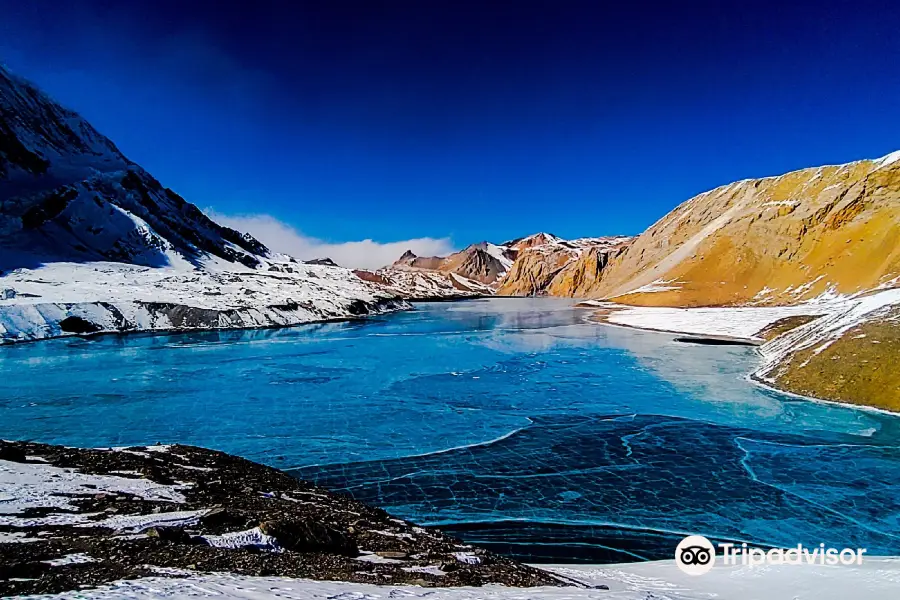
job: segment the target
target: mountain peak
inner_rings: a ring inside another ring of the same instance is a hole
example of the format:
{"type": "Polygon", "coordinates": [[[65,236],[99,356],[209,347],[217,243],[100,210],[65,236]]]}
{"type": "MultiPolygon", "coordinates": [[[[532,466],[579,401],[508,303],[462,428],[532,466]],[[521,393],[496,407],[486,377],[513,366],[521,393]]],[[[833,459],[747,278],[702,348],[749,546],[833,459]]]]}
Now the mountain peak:
{"type": "Polygon", "coordinates": [[[14,185],[40,185],[36,179],[44,176],[45,184],[67,183],[86,178],[95,173],[127,169],[132,163],[120,152],[116,146],[79,115],[59,104],[31,83],[0,66],[0,153],[0,191],[11,191],[14,185]]]}
{"type": "MultiPolygon", "coordinates": [[[[195,265],[211,256],[252,268],[258,266],[262,257],[268,256],[268,249],[252,237],[214,223],[200,209],[166,187],[123,155],[114,144],[78,114],[62,106],[25,79],[0,66],[0,196],[16,200],[4,204],[0,217],[0,243],[10,256],[22,257],[29,253],[43,261],[73,261],[106,260],[150,266],[163,266],[186,261],[195,265]]],[[[0,268],[13,268],[23,265],[8,264],[22,259],[7,259],[0,268]]]]}

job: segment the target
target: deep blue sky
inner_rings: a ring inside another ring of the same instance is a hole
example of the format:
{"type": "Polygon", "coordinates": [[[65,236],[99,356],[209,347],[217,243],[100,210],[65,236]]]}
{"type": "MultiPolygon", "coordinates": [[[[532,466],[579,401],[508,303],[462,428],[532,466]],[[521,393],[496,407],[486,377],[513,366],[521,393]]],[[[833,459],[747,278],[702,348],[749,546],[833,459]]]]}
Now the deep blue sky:
{"type": "Polygon", "coordinates": [[[491,2],[440,1],[200,2],[158,0],[98,1],[0,0],[0,59],[91,120],[129,156],[194,203],[225,213],[268,213],[313,236],[338,241],[370,237],[382,241],[449,234],[458,245],[486,238],[499,241],[542,229],[569,236],[638,232],[689,196],[730,181],[809,166],[879,156],[900,148],[900,13],[897,2],[612,2],[567,0],[491,2]]]}

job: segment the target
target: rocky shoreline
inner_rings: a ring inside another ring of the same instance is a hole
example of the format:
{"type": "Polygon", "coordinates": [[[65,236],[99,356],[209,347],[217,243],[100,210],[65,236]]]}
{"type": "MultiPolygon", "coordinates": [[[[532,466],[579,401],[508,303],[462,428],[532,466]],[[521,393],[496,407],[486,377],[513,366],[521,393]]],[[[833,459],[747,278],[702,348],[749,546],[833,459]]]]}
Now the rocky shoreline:
{"type": "Polygon", "coordinates": [[[176,577],[215,572],[383,584],[410,584],[428,587],[501,585],[526,587],[571,585],[570,581],[461,542],[434,529],[419,527],[347,497],[326,491],[275,469],[217,451],[182,445],[100,449],[81,449],[26,442],[0,442],[0,596],[63,592],[92,587],[119,580],[155,576],[176,577]]]}

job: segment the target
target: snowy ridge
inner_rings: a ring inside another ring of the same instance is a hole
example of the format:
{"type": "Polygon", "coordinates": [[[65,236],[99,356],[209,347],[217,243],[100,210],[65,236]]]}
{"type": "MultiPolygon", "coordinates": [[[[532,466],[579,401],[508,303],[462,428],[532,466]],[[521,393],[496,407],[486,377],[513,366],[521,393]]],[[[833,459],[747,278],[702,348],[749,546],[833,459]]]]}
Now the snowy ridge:
{"type": "Polygon", "coordinates": [[[496,259],[503,267],[501,277],[510,269],[514,261],[513,259],[509,258],[510,250],[507,246],[501,246],[487,242],[485,244],[485,250],[488,254],[496,259]]]}
{"type": "Polygon", "coordinates": [[[211,329],[279,326],[354,317],[409,307],[388,290],[365,283],[348,270],[330,266],[305,265],[289,257],[272,253],[253,237],[215,223],[196,206],[163,185],[120,153],[116,146],[75,113],[63,107],[28,82],[0,67],[0,336],[0,343],[93,333],[122,331],[211,329]]]}
{"type": "MultiPolygon", "coordinates": [[[[377,271],[378,275],[360,275],[367,280],[383,284],[407,298],[448,298],[478,295],[530,295],[534,289],[525,294],[517,293],[509,294],[510,280],[522,278],[531,283],[535,279],[528,274],[534,269],[553,274],[592,251],[612,251],[627,244],[632,238],[622,236],[583,238],[568,240],[546,233],[539,233],[500,244],[485,242],[473,244],[461,251],[445,257],[419,257],[410,251],[406,252],[388,268],[377,271]],[[402,275],[403,271],[418,275],[402,275]]],[[[513,284],[516,292],[522,291],[513,284]]]]}
{"type": "Polygon", "coordinates": [[[395,268],[391,267],[372,272],[360,270],[354,272],[360,279],[370,282],[387,293],[396,295],[404,299],[417,301],[474,298],[493,295],[494,291],[491,287],[469,279],[452,272],[447,273],[439,271],[415,268],[395,268]]]}
{"type": "Polygon", "coordinates": [[[13,183],[28,183],[32,191],[88,177],[93,173],[124,169],[131,164],[112,143],[77,114],[59,105],[26,80],[13,74],[0,65],[0,139],[0,192],[4,192],[13,183]],[[34,174],[47,176],[39,180],[33,179],[34,174]]]}
{"type": "Polygon", "coordinates": [[[223,271],[143,267],[118,263],[53,263],[37,269],[18,269],[0,279],[0,343],[5,343],[90,333],[154,330],[158,331],[286,326],[318,321],[362,316],[409,308],[407,304],[392,294],[364,282],[345,268],[294,264],[290,272],[245,270],[223,271]]]}

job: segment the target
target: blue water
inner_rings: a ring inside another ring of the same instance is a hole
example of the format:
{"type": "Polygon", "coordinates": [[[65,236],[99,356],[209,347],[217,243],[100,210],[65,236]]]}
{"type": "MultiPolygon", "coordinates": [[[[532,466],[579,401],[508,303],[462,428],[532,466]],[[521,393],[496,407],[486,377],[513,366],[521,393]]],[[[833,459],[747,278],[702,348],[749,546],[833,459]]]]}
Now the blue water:
{"type": "Polygon", "coordinates": [[[758,360],[751,347],[685,345],[669,335],[585,323],[586,312],[562,300],[497,299],[418,305],[417,310],[355,323],[322,324],[289,329],[162,336],[139,335],[60,340],[0,348],[0,437],[84,446],[109,446],[177,442],[213,447],[282,468],[382,507],[395,514],[530,560],[635,560],[670,556],[677,541],[687,533],[767,545],[820,544],[868,548],[869,554],[900,554],[900,417],[793,399],[755,386],[744,378],[758,360]]]}

